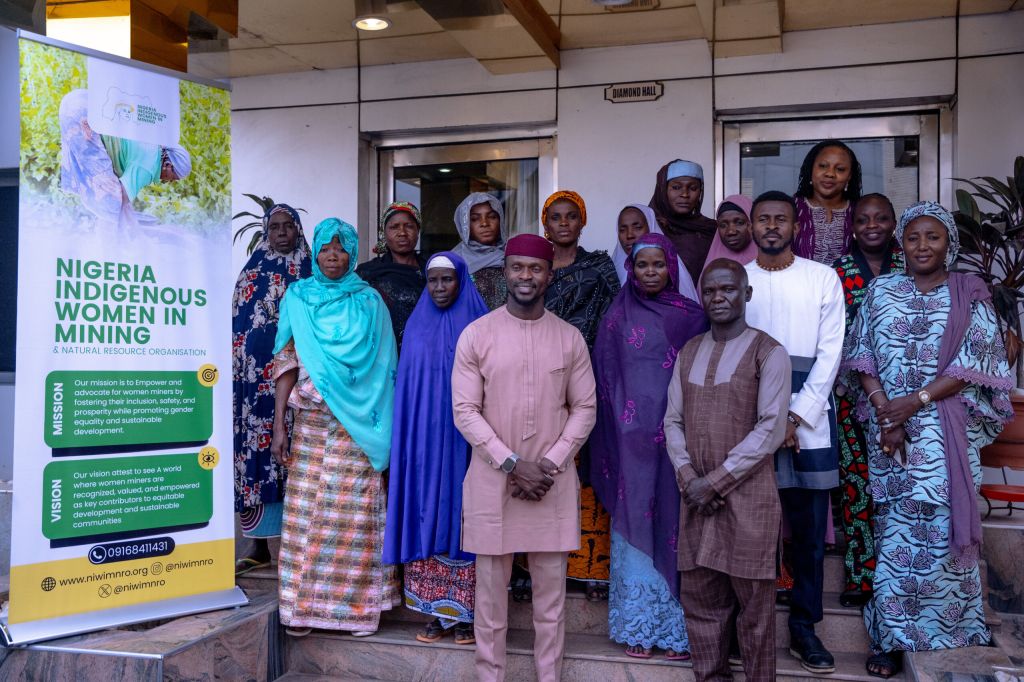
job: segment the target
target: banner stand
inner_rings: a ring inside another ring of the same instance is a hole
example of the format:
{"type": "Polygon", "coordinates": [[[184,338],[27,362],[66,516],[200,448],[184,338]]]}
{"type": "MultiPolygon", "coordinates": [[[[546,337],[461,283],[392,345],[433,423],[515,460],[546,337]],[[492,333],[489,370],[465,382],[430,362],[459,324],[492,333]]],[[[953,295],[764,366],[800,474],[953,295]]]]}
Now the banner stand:
{"type": "Polygon", "coordinates": [[[249,600],[235,584],[235,544],[231,310],[235,279],[226,264],[231,260],[230,95],[227,86],[19,31],[20,139],[17,330],[11,551],[9,602],[0,614],[0,631],[7,644],[17,646],[120,626],[245,605],[249,600]]]}
{"type": "Polygon", "coordinates": [[[3,636],[5,647],[16,647],[61,637],[67,637],[107,628],[158,620],[247,605],[249,601],[244,592],[237,586],[228,590],[186,596],[110,609],[100,612],[90,612],[9,625],[6,616],[0,617],[0,632],[3,636]]]}

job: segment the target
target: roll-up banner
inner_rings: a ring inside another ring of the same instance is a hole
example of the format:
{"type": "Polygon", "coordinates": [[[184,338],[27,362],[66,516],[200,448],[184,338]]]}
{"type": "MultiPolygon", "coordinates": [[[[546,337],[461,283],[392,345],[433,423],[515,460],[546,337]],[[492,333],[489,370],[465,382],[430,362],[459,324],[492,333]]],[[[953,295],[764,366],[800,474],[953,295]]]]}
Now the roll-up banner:
{"type": "Polygon", "coordinates": [[[230,336],[230,106],[226,89],[131,61],[80,50],[24,32],[19,35],[21,112],[13,517],[9,608],[0,618],[8,644],[21,644],[119,625],[244,604],[247,598],[234,584],[234,567],[230,336]]]}

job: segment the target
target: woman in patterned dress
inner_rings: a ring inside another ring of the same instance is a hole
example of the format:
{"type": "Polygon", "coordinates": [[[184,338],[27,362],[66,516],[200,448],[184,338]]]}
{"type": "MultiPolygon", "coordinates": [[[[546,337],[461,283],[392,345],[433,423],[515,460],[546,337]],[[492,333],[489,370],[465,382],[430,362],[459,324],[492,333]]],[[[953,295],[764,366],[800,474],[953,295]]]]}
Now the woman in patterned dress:
{"type": "Polygon", "coordinates": [[[462,487],[471,455],[468,443],[453,424],[451,379],[456,343],[466,326],[489,311],[472,282],[464,260],[452,252],[439,252],[427,263],[427,287],[408,322],[407,337],[409,341],[398,365],[389,484],[388,512],[383,559],[387,564],[404,564],[405,607],[434,617],[416,637],[420,642],[435,643],[453,629],[456,644],[474,644],[475,570],[474,556],[461,550],[462,487]]]}
{"type": "Polygon", "coordinates": [[[264,565],[272,558],[267,539],[279,537],[285,487],[285,471],[270,454],[270,447],[274,416],[273,349],[278,323],[278,305],[288,285],[311,274],[311,258],[298,213],[286,204],[274,204],[263,215],[263,231],[261,240],[238,277],[233,296],[232,364],[233,386],[235,510],[239,513],[243,536],[256,540],[253,554],[238,561],[237,570],[247,570],[264,565]]]}
{"type": "Polygon", "coordinates": [[[932,202],[919,202],[902,213],[896,233],[905,254],[907,273],[878,276],[871,284],[845,343],[843,373],[847,388],[861,391],[858,414],[865,421],[877,562],[871,598],[863,611],[873,653],[866,663],[869,674],[888,678],[902,668],[902,652],[984,645],[991,639],[984,617],[978,559],[981,530],[976,491],[981,481],[980,448],[992,442],[1012,413],[1008,392],[1012,386],[1002,340],[986,286],[979,278],[946,270],[956,259],[959,243],[956,226],[949,212],[932,202]]]}
{"type": "Polygon", "coordinates": [[[667,395],[677,353],[691,338],[707,330],[708,323],[702,307],[678,291],[680,265],[673,246],[665,235],[647,234],[636,240],[627,259],[627,281],[603,319],[594,350],[594,368],[598,394],[598,419],[590,440],[590,478],[597,496],[611,514],[611,560],[609,602],[609,636],[616,642],[627,645],[626,653],[632,657],[651,658],[654,646],[665,650],[668,659],[687,660],[689,645],[679,594],[679,578],[676,540],[679,534],[680,495],[666,448],[662,423],[667,405],[667,395]]]}
{"type": "MultiPolygon", "coordinates": [[[[615,266],[605,251],[588,251],[579,245],[580,235],[587,221],[586,206],[581,196],[574,191],[557,191],[544,202],[542,217],[545,236],[554,246],[554,278],[545,295],[545,306],[560,318],[576,327],[581,333],[589,349],[593,349],[600,322],[620,288],[615,266]]],[[[586,444],[577,456],[581,482],[581,548],[569,555],[567,577],[586,582],[587,598],[593,601],[607,599],[610,555],[609,515],[597,500],[586,476],[588,449],[586,444]]]]}
{"type": "MultiPolygon", "coordinates": [[[[846,585],[840,597],[842,606],[861,606],[869,600],[875,563],[873,537],[870,525],[871,505],[870,501],[867,453],[864,429],[854,413],[853,396],[846,391],[841,382],[836,385],[837,423],[840,434],[840,470],[842,493],[842,525],[846,542],[845,567],[846,585]]],[[[895,238],[896,218],[892,203],[882,194],[863,195],[853,209],[853,241],[850,254],[837,259],[833,264],[843,286],[846,310],[846,328],[849,333],[870,283],[878,276],[904,270],[903,252],[895,238]]]]}
{"type": "Polygon", "coordinates": [[[292,636],[304,636],[313,628],[351,631],[359,637],[375,633],[382,612],[401,603],[394,567],[381,562],[387,500],[382,473],[389,465],[396,366],[395,341],[388,312],[379,294],[355,274],[359,238],[354,227],[330,217],[315,227],[313,275],[290,286],[282,302],[275,346],[276,411],[271,449],[276,459],[289,468],[280,554],[280,619],[292,636]],[[290,406],[295,416],[289,447],[285,415],[290,406]]]}
{"type": "Polygon", "coordinates": [[[829,139],[817,143],[807,154],[800,169],[798,187],[795,193],[799,230],[793,241],[793,252],[798,256],[830,266],[839,257],[849,254],[852,243],[852,209],[862,193],[861,167],[853,151],[841,141],[829,139]]]}

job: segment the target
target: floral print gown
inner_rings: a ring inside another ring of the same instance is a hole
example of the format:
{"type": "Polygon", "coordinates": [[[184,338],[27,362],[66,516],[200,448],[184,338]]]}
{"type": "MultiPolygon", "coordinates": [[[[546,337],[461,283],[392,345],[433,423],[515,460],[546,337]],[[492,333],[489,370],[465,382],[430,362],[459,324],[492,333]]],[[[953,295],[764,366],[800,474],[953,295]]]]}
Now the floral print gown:
{"type": "MultiPolygon", "coordinates": [[[[881,452],[879,428],[863,395],[857,407],[866,424],[869,471],[877,561],[873,597],[863,612],[874,652],[933,650],[984,644],[991,638],[984,617],[979,569],[976,560],[955,554],[949,547],[950,523],[949,480],[944,457],[942,429],[934,402],[921,409],[905,423],[910,442],[906,464],[881,452]]],[[[850,388],[859,391],[858,371],[877,376],[890,398],[915,393],[937,378],[940,341],[950,313],[950,290],[945,282],[928,293],[920,293],[911,277],[899,273],[876,277],[847,337],[844,359],[844,380],[850,388]]],[[[970,382],[959,395],[967,408],[968,453],[976,487],[981,483],[980,449],[992,441],[1012,411],[1008,398],[1009,381],[1005,353],[991,304],[984,302],[972,305],[971,322],[960,351],[943,374],[970,382]]]]}

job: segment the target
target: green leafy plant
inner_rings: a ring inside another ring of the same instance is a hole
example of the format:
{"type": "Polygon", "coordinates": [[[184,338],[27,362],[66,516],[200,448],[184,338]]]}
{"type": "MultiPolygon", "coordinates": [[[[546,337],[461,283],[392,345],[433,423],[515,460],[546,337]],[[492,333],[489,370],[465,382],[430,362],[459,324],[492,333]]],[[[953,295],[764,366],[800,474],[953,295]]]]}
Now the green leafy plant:
{"type": "MultiPolygon", "coordinates": [[[[1005,332],[1007,351],[1012,364],[1020,358],[1021,344],[1021,306],[1024,299],[1024,222],[1024,156],[1018,156],[1014,162],[1013,175],[1005,178],[1005,182],[990,176],[958,180],[972,189],[956,189],[958,210],[955,215],[961,241],[960,270],[977,275],[984,280],[992,292],[993,304],[1001,327],[1005,332]],[[979,204],[979,200],[983,202],[984,211],[979,204]]],[[[1024,384],[1024,362],[1017,362],[1018,386],[1024,384]]]]}
{"type": "MultiPolygon", "coordinates": [[[[233,239],[233,243],[238,242],[248,232],[255,229],[256,233],[251,236],[246,253],[250,256],[261,240],[263,227],[262,221],[265,214],[276,203],[271,197],[260,197],[254,194],[242,193],[261,208],[258,214],[248,211],[239,212],[233,216],[231,220],[237,220],[241,218],[249,218],[250,220],[236,229],[233,239]]],[[[305,209],[295,208],[298,212],[306,213],[305,209]]]]}

